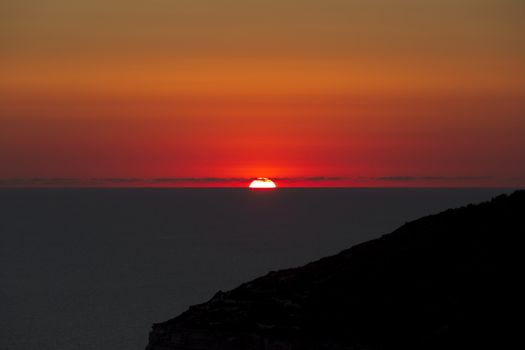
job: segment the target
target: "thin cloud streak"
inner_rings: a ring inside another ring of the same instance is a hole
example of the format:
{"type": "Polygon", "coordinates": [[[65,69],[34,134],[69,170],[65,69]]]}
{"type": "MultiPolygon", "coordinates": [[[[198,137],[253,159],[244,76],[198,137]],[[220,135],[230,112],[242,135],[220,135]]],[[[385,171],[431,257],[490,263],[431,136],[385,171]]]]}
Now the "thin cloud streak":
{"type": "MultiPolygon", "coordinates": [[[[0,187],[113,187],[169,186],[169,185],[185,187],[211,185],[215,184],[224,186],[230,184],[248,183],[255,178],[233,177],[174,177],[152,178],[134,178],[20,178],[0,179],[0,187]]],[[[480,181],[491,181],[497,179],[492,176],[392,176],[370,177],[321,176],[307,176],[305,177],[277,177],[271,178],[275,181],[287,184],[316,183],[320,185],[324,183],[351,185],[360,185],[368,183],[410,183],[423,182],[438,183],[480,181]]]]}
{"type": "Polygon", "coordinates": [[[384,181],[461,181],[466,180],[464,181],[473,180],[490,180],[495,178],[492,176],[455,176],[451,177],[445,176],[425,176],[421,177],[407,176],[388,176],[384,177],[365,178],[369,180],[384,181]]]}

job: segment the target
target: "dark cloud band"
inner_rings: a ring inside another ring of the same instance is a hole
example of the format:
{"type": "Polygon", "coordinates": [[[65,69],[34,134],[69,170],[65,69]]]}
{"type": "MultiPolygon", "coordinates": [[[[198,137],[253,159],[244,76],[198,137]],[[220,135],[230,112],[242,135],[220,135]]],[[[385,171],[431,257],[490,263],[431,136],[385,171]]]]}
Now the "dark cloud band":
{"type": "MultiPolygon", "coordinates": [[[[80,178],[22,178],[0,179],[0,187],[85,187],[108,186],[144,186],[195,185],[230,184],[246,182],[253,180],[253,178],[233,177],[166,177],[162,178],[88,178],[84,179],[80,178]]],[[[374,177],[311,176],[307,177],[280,177],[272,178],[276,181],[287,183],[294,183],[309,182],[320,183],[327,182],[331,183],[338,182],[352,182],[357,184],[371,182],[397,182],[401,183],[420,182],[445,182],[494,180],[494,176],[392,176],[374,177]]]]}

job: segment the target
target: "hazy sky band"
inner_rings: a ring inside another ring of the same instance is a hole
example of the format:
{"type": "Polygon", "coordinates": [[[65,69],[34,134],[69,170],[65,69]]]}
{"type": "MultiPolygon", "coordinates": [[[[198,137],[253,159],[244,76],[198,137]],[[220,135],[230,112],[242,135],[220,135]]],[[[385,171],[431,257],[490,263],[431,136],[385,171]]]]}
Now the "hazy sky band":
{"type": "Polygon", "coordinates": [[[433,177],[467,174],[473,178],[463,181],[466,185],[480,183],[478,178],[490,174],[493,185],[514,184],[525,176],[525,121],[525,46],[524,1],[507,0],[353,1],[349,0],[213,1],[124,1],[6,0],[0,6],[0,179],[41,178],[250,178],[260,176],[289,178],[312,177],[320,173],[330,177],[355,178],[362,176],[377,179],[388,174],[408,174],[432,185],[433,177]]]}

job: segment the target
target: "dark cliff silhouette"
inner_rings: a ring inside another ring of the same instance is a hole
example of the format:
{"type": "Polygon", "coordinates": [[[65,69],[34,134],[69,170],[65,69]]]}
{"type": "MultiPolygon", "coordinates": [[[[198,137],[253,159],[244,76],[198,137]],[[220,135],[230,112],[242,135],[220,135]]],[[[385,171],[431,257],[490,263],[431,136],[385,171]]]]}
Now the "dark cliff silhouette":
{"type": "Polygon", "coordinates": [[[450,210],[407,223],[392,233],[301,267],[274,272],[244,284],[229,292],[219,292],[208,302],[194,306],[176,318],[153,326],[147,350],[265,350],[404,349],[497,348],[508,338],[511,331],[507,322],[515,304],[514,281],[521,277],[512,273],[516,269],[520,238],[525,232],[525,191],[518,191],[508,196],[502,195],[489,202],[450,210]]]}

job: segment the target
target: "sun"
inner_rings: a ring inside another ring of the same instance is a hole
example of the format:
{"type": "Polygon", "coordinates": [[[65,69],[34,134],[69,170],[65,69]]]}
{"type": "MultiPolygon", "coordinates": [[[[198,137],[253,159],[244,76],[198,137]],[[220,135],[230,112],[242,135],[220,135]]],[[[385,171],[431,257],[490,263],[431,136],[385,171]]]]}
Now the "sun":
{"type": "Polygon", "coordinates": [[[268,178],[257,178],[250,183],[249,188],[254,189],[270,189],[275,188],[277,187],[275,183],[271,180],[268,178]]]}

